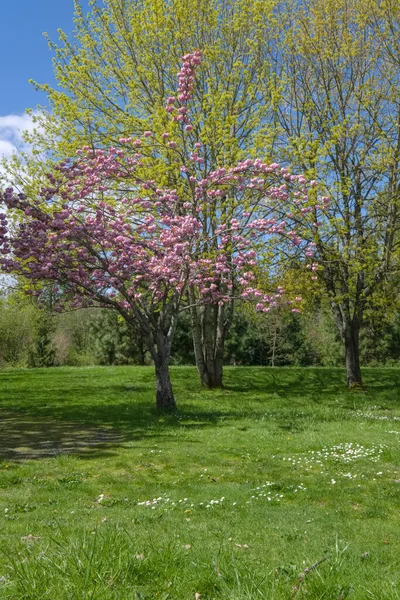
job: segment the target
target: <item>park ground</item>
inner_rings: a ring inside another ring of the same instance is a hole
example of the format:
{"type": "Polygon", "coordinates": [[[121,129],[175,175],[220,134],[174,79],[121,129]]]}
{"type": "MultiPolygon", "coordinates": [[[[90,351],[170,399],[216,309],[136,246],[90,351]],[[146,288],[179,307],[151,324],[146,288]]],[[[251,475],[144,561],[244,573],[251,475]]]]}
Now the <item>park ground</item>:
{"type": "Polygon", "coordinates": [[[175,415],[157,415],[154,409],[154,377],[152,368],[111,367],[103,368],[65,368],[1,371],[0,379],[0,598],[6,600],[194,600],[313,599],[336,600],[400,599],[400,369],[365,369],[365,390],[346,391],[343,372],[339,369],[226,368],[226,389],[213,392],[200,389],[195,369],[187,366],[171,369],[179,410],[175,415]]]}

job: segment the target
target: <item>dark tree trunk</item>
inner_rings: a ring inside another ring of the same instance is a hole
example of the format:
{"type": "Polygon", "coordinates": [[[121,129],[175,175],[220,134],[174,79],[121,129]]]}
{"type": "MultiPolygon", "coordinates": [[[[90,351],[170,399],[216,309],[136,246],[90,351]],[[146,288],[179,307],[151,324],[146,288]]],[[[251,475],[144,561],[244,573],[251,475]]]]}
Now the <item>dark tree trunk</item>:
{"type": "Polygon", "coordinates": [[[157,410],[170,412],[176,410],[176,404],[172,388],[168,363],[168,360],[161,359],[155,362],[156,382],[156,404],[157,410]]]}
{"type": "Polygon", "coordinates": [[[347,382],[349,388],[356,386],[362,386],[362,379],[359,354],[359,329],[358,324],[350,323],[343,335],[345,348],[345,358],[347,382]]]}
{"type": "Polygon", "coordinates": [[[176,405],[171,382],[169,368],[169,363],[171,352],[171,347],[178,320],[181,297],[180,292],[175,292],[168,302],[164,302],[159,311],[154,307],[148,311],[143,308],[133,306],[133,315],[119,308],[120,313],[123,317],[138,333],[138,348],[144,363],[145,355],[145,344],[154,362],[156,378],[156,409],[162,411],[176,411],[176,405]]]}
{"type": "Polygon", "coordinates": [[[142,338],[139,338],[137,342],[138,353],[139,355],[138,364],[142,366],[146,365],[146,349],[144,344],[142,338]]]}
{"type": "Polygon", "coordinates": [[[192,331],[196,364],[200,377],[203,386],[209,388],[218,388],[223,387],[223,364],[225,341],[230,325],[230,320],[225,313],[226,310],[224,306],[207,305],[200,307],[192,308],[192,331]]]}
{"type": "Polygon", "coordinates": [[[177,321],[177,313],[171,317],[171,321],[167,332],[161,327],[159,322],[154,333],[150,332],[147,339],[147,345],[154,362],[156,378],[156,406],[157,410],[170,412],[176,410],[176,405],[170,377],[169,364],[172,341],[177,321]]]}
{"type": "Polygon", "coordinates": [[[362,311],[360,308],[357,316],[350,316],[348,307],[344,307],[333,302],[332,306],[336,320],[336,323],[341,335],[344,344],[345,354],[345,361],[347,384],[349,388],[356,386],[362,386],[362,377],[360,365],[359,346],[359,339],[362,317],[362,311]]]}

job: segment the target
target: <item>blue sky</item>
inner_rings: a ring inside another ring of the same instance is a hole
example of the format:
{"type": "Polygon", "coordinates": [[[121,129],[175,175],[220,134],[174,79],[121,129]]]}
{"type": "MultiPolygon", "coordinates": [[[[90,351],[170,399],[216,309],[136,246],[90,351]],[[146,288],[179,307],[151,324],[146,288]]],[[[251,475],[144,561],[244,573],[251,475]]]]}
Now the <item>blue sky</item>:
{"type": "Polygon", "coordinates": [[[24,114],[25,108],[33,108],[38,104],[46,104],[46,99],[44,95],[35,91],[34,87],[27,82],[31,78],[39,82],[55,84],[52,67],[52,56],[42,32],[47,32],[52,39],[57,39],[57,29],[60,28],[69,33],[73,30],[73,0],[0,0],[0,80],[1,84],[0,103],[0,155],[9,155],[14,147],[18,147],[20,140],[18,131],[21,127],[29,128],[29,121],[24,114]]]}
{"type": "Polygon", "coordinates": [[[73,27],[73,0],[0,0],[0,6],[0,78],[2,90],[0,97],[0,115],[15,113],[23,113],[27,107],[33,107],[44,100],[27,81],[31,78],[43,82],[54,83],[52,67],[52,55],[42,34],[47,31],[53,39],[57,39],[57,29],[61,28],[66,31],[71,31],[73,27]]]}

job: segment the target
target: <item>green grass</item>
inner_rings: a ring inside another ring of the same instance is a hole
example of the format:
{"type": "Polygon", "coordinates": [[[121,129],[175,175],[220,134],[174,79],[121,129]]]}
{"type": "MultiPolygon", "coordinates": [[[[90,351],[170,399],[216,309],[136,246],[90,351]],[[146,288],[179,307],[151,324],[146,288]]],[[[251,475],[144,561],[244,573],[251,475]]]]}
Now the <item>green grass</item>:
{"type": "Polygon", "coordinates": [[[214,392],[200,390],[194,368],[173,368],[172,372],[179,413],[161,417],[154,412],[153,369],[124,367],[3,371],[0,375],[0,598],[6,600],[143,600],[148,599],[171,600],[220,599],[229,600],[272,599],[379,600],[400,598],[400,401],[400,371],[393,369],[365,369],[366,391],[346,392],[341,369],[288,369],[226,368],[226,389],[214,392]],[[305,569],[326,557],[325,561],[301,576],[305,569]]]}

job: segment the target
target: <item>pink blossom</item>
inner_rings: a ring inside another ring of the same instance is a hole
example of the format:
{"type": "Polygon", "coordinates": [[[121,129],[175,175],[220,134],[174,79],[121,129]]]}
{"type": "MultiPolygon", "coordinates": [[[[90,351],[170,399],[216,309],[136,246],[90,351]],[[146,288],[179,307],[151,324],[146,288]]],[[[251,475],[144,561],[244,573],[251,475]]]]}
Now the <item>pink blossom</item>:
{"type": "MultiPolygon", "coordinates": [[[[59,289],[54,302],[61,307],[69,301],[75,306],[105,306],[116,309],[129,323],[138,318],[146,335],[156,339],[158,324],[178,315],[189,289],[195,290],[199,303],[223,304],[238,296],[263,313],[290,304],[283,287],[267,294],[257,281],[266,254],[271,255],[272,270],[284,249],[292,251],[311,276],[319,269],[315,243],[305,241],[303,234],[303,223],[313,221],[308,215],[315,210],[308,195],[309,184],[304,176],[293,176],[288,169],[276,163],[268,164],[260,159],[246,159],[231,167],[220,166],[211,172],[203,168],[202,142],[193,140],[197,133],[187,136],[193,129],[190,118],[196,81],[196,70],[201,63],[201,51],[185,54],[178,76],[177,98],[170,96],[165,102],[168,118],[183,123],[179,130],[179,155],[184,165],[174,164],[172,159],[176,154],[166,150],[178,148],[178,142],[171,140],[162,145],[149,130],[142,134],[149,141],[122,136],[119,141],[123,148],[82,148],[72,160],[65,160],[54,167],[42,189],[40,203],[8,188],[0,194],[0,201],[8,209],[25,216],[10,225],[4,212],[0,214],[0,265],[5,272],[20,275],[44,289],[47,282],[55,283],[59,289]],[[170,181],[177,181],[177,189],[166,188],[164,176],[157,177],[157,169],[153,169],[155,180],[143,180],[145,168],[154,155],[171,169],[170,181]],[[222,210],[226,198],[230,199],[229,211],[222,210]],[[215,211],[215,228],[208,217],[215,211]],[[144,145],[143,156],[137,149],[144,145]]],[[[161,138],[168,141],[169,133],[163,132],[161,138]]],[[[324,207],[330,199],[322,197],[324,207]]]]}

